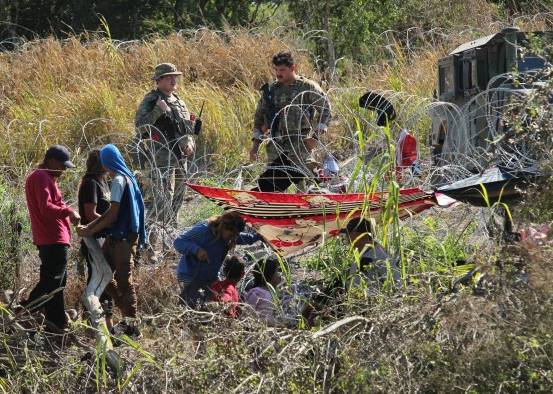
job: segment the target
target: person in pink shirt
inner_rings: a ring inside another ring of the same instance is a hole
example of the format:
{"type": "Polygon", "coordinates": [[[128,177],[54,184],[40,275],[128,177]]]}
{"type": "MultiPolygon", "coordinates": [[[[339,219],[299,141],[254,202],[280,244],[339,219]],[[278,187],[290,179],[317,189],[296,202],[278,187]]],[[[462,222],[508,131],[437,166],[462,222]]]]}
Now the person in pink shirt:
{"type": "Polygon", "coordinates": [[[24,308],[32,309],[42,306],[45,311],[45,316],[49,323],[50,328],[62,330],[67,327],[67,317],[65,313],[63,289],[66,283],[66,269],[71,238],[70,223],[78,224],[80,217],[78,213],[65,204],[56,181],[66,169],[75,167],[70,160],[70,153],[66,147],[59,145],[53,145],[47,150],[43,162],[27,176],[25,184],[25,191],[31,226],[33,242],[38,248],[41,263],[39,281],[31,292],[27,300],[21,303],[24,308]],[[42,301],[43,296],[46,302],[42,301]]]}
{"type": "Polygon", "coordinates": [[[210,289],[212,293],[211,301],[230,304],[227,312],[230,317],[237,318],[238,316],[238,308],[239,296],[237,288],[237,285],[244,275],[245,270],[244,263],[238,256],[231,256],[226,259],[223,268],[223,272],[225,279],[216,281],[211,284],[210,289]]]}
{"type": "Polygon", "coordinates": [[[281,325],[282,321],[278,317],[275,310],[275,304],[279,301],[273,299],[274,290],[280,283],[282,279],[280,273],[280,264],[277,258],[266,258],[268,259],[258,261],[253,272],[254,280],[254,285],[247,293],[244,300],[253,308],[258,315],[270,325],[281,325]]]}

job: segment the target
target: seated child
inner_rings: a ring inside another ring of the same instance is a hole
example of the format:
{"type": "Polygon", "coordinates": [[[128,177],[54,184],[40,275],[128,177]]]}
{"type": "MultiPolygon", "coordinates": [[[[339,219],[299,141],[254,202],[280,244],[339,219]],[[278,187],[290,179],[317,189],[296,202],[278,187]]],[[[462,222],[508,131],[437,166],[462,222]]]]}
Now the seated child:
{"type": "Polygon", "coordinates": [[[223,266],[223,274],[225,278],[224,280],[218,280],[212,283],[210,287],[212,294],[210,301],[225,303],[230,303],[229,309],[227,311],[228,315],[233,318],[238,318],[238,309],[239,295],[236,287],[238,283],[244,275],[245,270],[244,263],[238,256],[231,256],[226,259],[223,266]]]}
{"type": "Polygon", "coordinates": [[[255,270],[253,271],[254,279],[253,287],[247,293],[245,299],[248,304],[252,306],[259,316],[263,318],[267,323],[272,325],[279,324],[279,322],[275,315],[275,310],[274,301],[269,287],[275,287],[281,282],[281,278],[279,270],[280,266],[278,259],[274,258],[269,258],[265,260],[259,260],[256,264],[255,270]]]}

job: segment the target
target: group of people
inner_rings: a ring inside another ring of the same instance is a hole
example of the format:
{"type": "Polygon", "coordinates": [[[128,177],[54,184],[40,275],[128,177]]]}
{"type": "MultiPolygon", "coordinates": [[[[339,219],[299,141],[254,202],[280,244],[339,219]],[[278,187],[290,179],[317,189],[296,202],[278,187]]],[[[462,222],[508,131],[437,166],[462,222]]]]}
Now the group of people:
{"type": "MultiPolygon", "coordinates": [[[[327,96],[316,82],[297,74],[297,66],[291,52],[279,52],[271,58],[276,81],[262,87],[253,122],[252,147],[250,151],[250,160],[257,161],[259,149],[263,141],[267,140],[267,168],[258,178],[255,191],[283,192],[293,183],[298,183],[310,175],[306,163],[314,162],[312,153],[318,144],[319,137],[327,131],[331,117],[330,104],[327,96]]],[[[201,120],[188,110],[187,104],[177,96],[178,79],[182,74],[173,64],[163,63],[156,66],[154,76],[156,87],[144,97],[138,108],[135,118],[137,148],[136,155],[137,161],[148,173],[145,193],[147,209],[152,212],[158,221],[176,223],[176,215],[184,200],[184,183],[188,160],[195,152],[195,139],[200,130],[201,120]]]]}
{"type": "Polygon", "coordinates": [[[180,286],[180,299],[182,303],[192,308],[202,307],[209,301],[228,303],[227,313],[232,317],[238,317],[238,305],[241,300],[246,301],[269,322],[274,322],[274,303],[269,288],[275,289],[280,282],[279,267],[279,262],[276,256],[262,259],[256,262],[253,272],[253,280],[252,285],[244,297],[240,297],[237,288],[238,282],[244,277],[245,269],[245,262],[238,256],[233,254],[227,255],[233,250],[235,245],[252,244],[263,240],[258,233],[245,231],[246,225],[244,220],[238,213],[230,211],[223,214],[198,223],[175,239],[174,247],[181,255],[177,268],[177,276],[180,286]],[[222,267],[222,279],[218,278],[222,267]]]}
{"type": "MultiPolygon", "coordinates": [[[[102,299],[105,303],[106,323],[112,328],[111,316],[114,304],[119,308],[124,319],[119,326],[126,335],[141,336],[137,324],[137,297],[132,278],[132,273],[137,247],[145,242],[144,205],[141,192],[132,171],[128,168],[122,155],[116,146],[109,144],[101,149],[90,151],[86,164],[86,172],[78,189],[78,211],[65,204],[56,179],[68,168],[76,168],[70,160],[70,154],[66,147],[59,145],[51,146],[47,151],[41,164],[28,175],[25,184],[25,191],[31,226],[33,242],[38,248],[41,262],[39,282],[33,289],[26,300],[21,303],[21,307],[32,309],[43,306],[46,320],[53,331],[64,330],[68,324],[68,317],[65,311],[63,290],[66,282],[69,246],[71,242],[71,223],[77,226],[76,231],[80,236],[96,238],[102,245],[103,254],[113,273],[113,278],[106,288],[102,299]],[[108,188],[106,177],[109,173],[112,185],[108,188]]],[[[89,280],[91,276],[91,259],[86,243],[81,243],[81,249],[89,264],[89,280]]]]}
{"type": "MultiPolygon", "coordinates": [[[[176,223],[176,214],[183,204],[184,186],[185,159],[195,153],[195,136],[200,130],[201,120],[189,112],[186,105],[176,94],[178,77],[182,74],[173,64],[163,63],[156,66],[153,77],[156,87],[143,98],[135,117],[137,139],[144,149],[136,154],[140,164],[152,163],[150,178],[153,182],[146,191],[146,205],[139,184],[117,147],[111,144],[90,152],[86,162],[86,171],[78,189],[78,211],[65,204],[56,180],[67,168],[75,168],[67,148],[60,145],[50,146],[42,162],[26,179],[25,190],[34,243],[38,249],[41,262],[39,282],[22,304],[23,308],[43,308],[48,325],[56,330],[64,330],[69,323],[64,307],[64,291],[71,233],[70,224],[74,224],[78,235],[96,240],[113,275],[101,298],[108,328],[115,329],[112,319],[114,305],[120,310],[123,319],[116,328],[130,336],[139,337],[136,291],[133,282],[133,268],[137,249],[147,242],[145,232],[145,211],[153,210],[176,223]],[[111,185],[106,181],[109,174],[111,185]]],[[[296,74],[296,64],[290,52],[279,52],[272,60],[276,81],[263,87],[254,118],[253,145],[249,156],[255,161],[263,139],[271,139],[267,147],[268,165],[257,181],[257,191],[283,192],[293,183],[298,183],[306,176],[302,167],[328,127],[331,116],[328,98],[316,83],[296,74]]],[[[244,262],[236,256],[227,257],[235,246],[263,241],[258,233],[245,231],[245,222],[238,213],[229,212],[199,223],[174,240],[174,248],[182,255],[177,270],[181,301],[191,308],[210,300],[232,303],[228,314],[237,317],[239,297],[235,286],[244,274],[244,262]],[[223,265],[224,280],[219,281],[218,276],[223,265]]],[[[243,298],[269,322],[274,322],[273,289],[280,283],[279,259],[269,257],[257,263],[252,284],[243,298]]],[[[373,251],[370,260],[386,260],[385,252],[376,247],[368,222],[358,221],[354,228],[361,228],[370,237],[356,237],[355,246],[362,239],[362,248],[373,251]]],[[[82,242],[81,251],[89,263],[89,280],[91,275],[91,258],[86,242],[82,242]]],[[[352,272],[361,272],[358,265],[352,272]]]]}
{"type": "MultiPolygon", "coordinates": [[[[282,280],[280,272],[282,262],[277,255],[265,256],[254,263],[250,280],[242,288],[246,290],[240,295],[237,289],[238,283],[244,276],[244,261],[232,252],[236,245],[252,244],[264,240],[251,229],[246,231],[246,223],[238,213],[230,211],[223,214],[198,223],[180,235],[174,242],[175,249],[182,255],[177,268],[177,276],[180,286],[180,299],[182,303],[192,308],[204,307],[208,302],[218,302],[227,303],[226,312],[232,317],[238,317],[240,303],[249,304],[258,315],[270,325],[283,325],[294,324],[294,319],[279,313],[281,301],[278,297],[277,289],[282,280]]],[[[389,283],[392,287],[401,288],[402,284],[400,271],[397,263],[375,239],[373,226],[369,220],[359,216],[350,220],[341,233],[345,235],[348,243],[357,252],[359,259],[352,262],[347,271],[324,289],[323,294],[328,295],[338,290],[367,285],[373,289],[375,284],[389,283]]],[[[305,300],[311,311],[321,305],[321,299],[305,300]]]]}

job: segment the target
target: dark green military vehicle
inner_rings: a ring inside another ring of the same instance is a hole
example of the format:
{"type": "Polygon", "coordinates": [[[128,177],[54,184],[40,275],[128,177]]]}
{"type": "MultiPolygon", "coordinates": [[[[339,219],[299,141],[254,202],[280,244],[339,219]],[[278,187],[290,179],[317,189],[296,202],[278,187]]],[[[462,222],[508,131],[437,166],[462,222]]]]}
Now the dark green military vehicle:
{"type": "Polygon", "coordinates": [[[498,33],[463,44],[439,61],[437,101],[431,105],[432,129],[430,140],[435,165],[451,164],[458,165],[470,170],[476,170],[487,164],[494,155],[494,143],[504,131],[501,115],[507,105],[513,105],[513,97],[522,97],[531,92],[537,82],[525,83],[526,76],[535,74],[548,65],[548,59],[535,54],[535,46],[553,42],[553,32],[522,32],[515,28],[507,28],[498,33]]]}

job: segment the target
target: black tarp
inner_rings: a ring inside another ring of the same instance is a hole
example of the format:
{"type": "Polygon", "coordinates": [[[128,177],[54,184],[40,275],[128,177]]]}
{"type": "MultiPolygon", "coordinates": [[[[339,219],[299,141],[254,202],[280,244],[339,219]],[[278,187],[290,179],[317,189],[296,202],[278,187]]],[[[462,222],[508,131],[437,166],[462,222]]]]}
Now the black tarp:
{"type": "Polygon", "coordinates": [[[456,200],[477,206],[490,206],[498,202],[505,203],[510,203],[517,202],[522,196],[521,191],[545,176],[534,169],[510,170],[499,167],[492,167],[484,172],[439,188],[436,191],[444,194],[456,200]]]}

